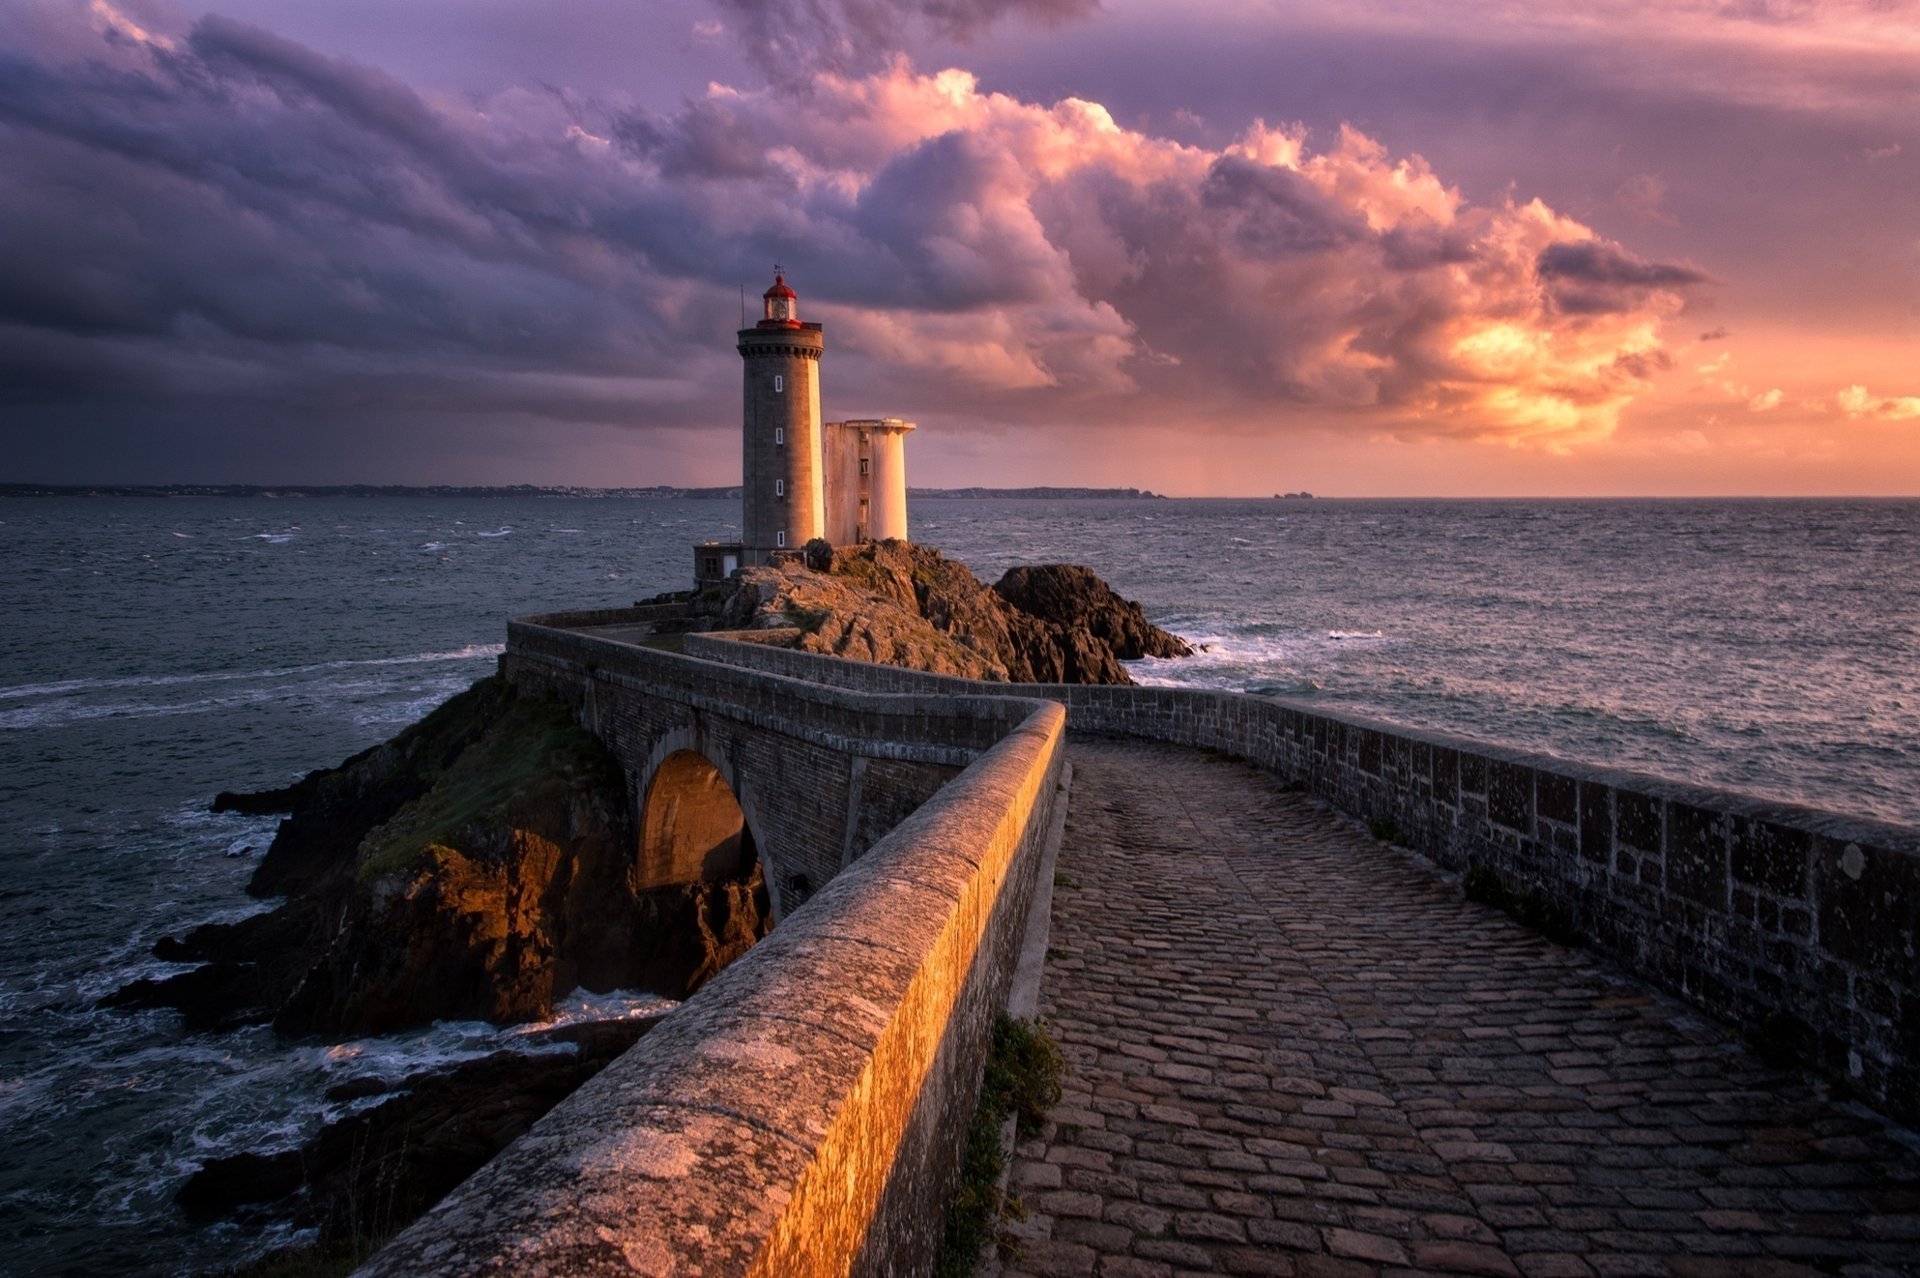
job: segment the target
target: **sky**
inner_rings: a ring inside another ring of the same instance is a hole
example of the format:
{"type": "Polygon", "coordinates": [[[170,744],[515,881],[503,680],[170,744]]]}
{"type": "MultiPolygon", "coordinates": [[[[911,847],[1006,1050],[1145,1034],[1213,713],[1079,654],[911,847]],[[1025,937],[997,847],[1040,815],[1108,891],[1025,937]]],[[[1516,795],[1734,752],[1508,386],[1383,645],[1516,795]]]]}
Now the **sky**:
{"type": "Polygon", "coordinates": [[[784,266],[804,318],[825,323],[825,414],[914,418],[908,470],[915,485],[1127,484],[1179,495],[1920,495],[1920,0],[781,0],[6,0],[0,32],[0,482],[705,484],[739,481],[739,314],[784,266]]]}

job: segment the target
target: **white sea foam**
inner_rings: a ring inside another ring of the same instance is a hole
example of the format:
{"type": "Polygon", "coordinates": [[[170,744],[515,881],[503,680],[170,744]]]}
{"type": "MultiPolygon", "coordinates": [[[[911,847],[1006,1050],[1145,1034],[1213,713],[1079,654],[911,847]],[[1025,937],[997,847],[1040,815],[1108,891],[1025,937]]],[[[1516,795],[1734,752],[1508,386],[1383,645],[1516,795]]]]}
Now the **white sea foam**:
{"type": "Polygon", "coordinates": [[[1274,633],[1249,633],[1170,619],[1167,625],[1197,649],[1194,655],[1182,658],[1149,658],[1124,663],[1137,683],[1152,686],[1182,686],[1283,696],[1311,694],[1323,690],[1326,664],[1337,662],[1336,650],[1350,646],[1356,640],[1386,640],[1384,632],[1306,631],[1274,633]]]}
{"type": "Polygon", "coordinates": [[[395,1080],[426,1069],[446,1067],[506,1050],[535,1054],[564,1053],[576,1050],[569,1042],[531,1042],[532,1037],[551,1030],[582,1023],[656,1016],[679,1005],[673,1000],[640,991],[616,990],[601,995],[577,989],[557,1003],[552,1019],[501,1028],[485,1021],[438,1021],[420,1031],[354,1040],[302,1050],[329,1076],[329,1085],[349,1079],[372,1077],[395,1080]]]}
{"type": "Polygon", "coordinates": [[[1177,658],[1145,658],[1125,663],[1132,677],[1140,684],[1152,686],[1181,686],[1236,690],[1247,687],[1251,679],[1291,663],[1299,648],[1296,642],[1278,637],[1182,628],[1176,631],[1198,650],[1192,656],[1177,658]]]}
{"type": "Polygon", "coordinates": [[[509,527],[504,527],[496,531],[490,532],[480,532],[475,535],[485,538],[494,538],[505,537],[511,535],[513,529],[509,527]]]}

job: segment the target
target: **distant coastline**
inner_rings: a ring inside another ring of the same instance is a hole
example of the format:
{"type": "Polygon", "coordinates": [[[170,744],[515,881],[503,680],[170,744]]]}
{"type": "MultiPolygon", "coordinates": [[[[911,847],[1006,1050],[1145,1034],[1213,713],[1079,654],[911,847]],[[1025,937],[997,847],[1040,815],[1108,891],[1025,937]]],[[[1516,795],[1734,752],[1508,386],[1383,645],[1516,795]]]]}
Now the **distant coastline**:
{"type": "MultiPolygon", "coordinates": [[[[740,499],[741,486],[693,487],[658,485],[644,487],[387,485],[255,485],[245,484],[77,485],[0,483],[0,496],[197,497],[274,497],[278,498],[373,497],[708,499],[740,499]]],[[[1137,488],[1039,487],[1005,488],[966,487],[962,488],[909,488],[911,498],[1145,499],[1164,500],[1164,495],[1137,488]]]]}

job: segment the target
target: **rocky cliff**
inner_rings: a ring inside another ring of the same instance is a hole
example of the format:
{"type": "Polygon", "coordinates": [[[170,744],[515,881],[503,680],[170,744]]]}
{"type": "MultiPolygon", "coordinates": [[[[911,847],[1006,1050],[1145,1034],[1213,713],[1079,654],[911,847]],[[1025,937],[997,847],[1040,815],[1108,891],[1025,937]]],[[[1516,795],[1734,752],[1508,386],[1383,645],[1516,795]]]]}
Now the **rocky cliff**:
{"type": "Polygon", "coordinates": [[[963,564],[931,549],[898,540],[834,550],[822,542],[809,543],[803,556],[782,564],[744,569],[734,580],[694,600],[695,625],[709,629],[799,629],[795,645],[807,651],[985,680],[1019,682],[1125,684],[1133,682],[1119,662],[1145,656],[1174,657],[1192,653],[1186,642],[1148,622],[1139,605],[1119,596],[1089,569],[1065,564],[1013,569],[989,589],[963,564]]]}
{"type": "Polygon", "coordinates": [[[757,870],[739,880],[642,890],[633,883],[636,839],[624,778],[606,749],[559,704],[520,697],[497,678],[482,681],[391,741],[269,796],[221,796],[225,806],[287,804],[292,809],[249,885],[253,895],[287,897],[277,909],[232,925],[211,925],[156,947],[160,957],[203,965],[180,976],[128,986],[114,1002],[178,1007],[192,1029],[271,1021],[284,1032],[354,1036],[380,1033],[446,1018],[514,1022],[546,1017],[555,997],[576,988],[639,988],[680,999],[751,945],[771,924],[757,870]]]}
{"type": "MultiPolygon", "coordinates": [[[[255,896],[284,898],[277,908],[235,924],[210,925],[155,947],[161,957],[199,965],[179,976],[127,986],[113,1002],[178,1007],[194,1030],[270,1021],[284,1032],[354,1038],[443,1019],[531,1020],[550,1014],[555,997],[575,988],[639,988],[681,999],[766,934],[771,916],[756,857],[743,857],[739,878],[642,890],[636,884],[638,838],[625,780],[613,758],[564,706],[522,696],[498,678],[481,681],[390,741],[273,793],[219,796],[216,808],[288,813],[249,886],[255,896]]],[[[891,541],[838,552],[815,542],[804,561],[751,569],[694,601],[690,627],[789,629],[806,650],[993,681],[1130,683],[1120,660],[1190,652],[1084,567],[1016,568],[990,589],[939,551],[891,541]]],[[[512,1053],[400,1082],[381,1103],[325,1128],[298,1150],[266,1154],[243,1151],[207,1162],[178,1197],[188,1211],[314,1227],[317,1251],[306,1260],[355,1261],[369,1242],[409,1221],[630,1042],[645,1026],[588,1026],[577,1053],[531,1057],[512,1053]]]]}

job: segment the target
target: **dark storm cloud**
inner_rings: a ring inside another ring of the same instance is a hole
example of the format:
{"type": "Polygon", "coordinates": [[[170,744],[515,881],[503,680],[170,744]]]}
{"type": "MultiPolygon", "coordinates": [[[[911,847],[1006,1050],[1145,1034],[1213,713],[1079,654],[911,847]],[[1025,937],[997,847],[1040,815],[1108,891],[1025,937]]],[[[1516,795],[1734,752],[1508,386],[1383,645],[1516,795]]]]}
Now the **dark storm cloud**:
{"type": "Polygon", "coordinates": [[[1684,286],[1705,282],[1705,276],[1699,271],[1679,265],[1644,261],[1616,246],[1591,241],[1575,243],[1558,243],[1548,246],[1538,257],[1540,275],[1550,280],[1566,280],[1581,284],[1605,287],[1639,288],[1684,286]]]}
{"type": "MultiPolygon", "coordinates": [[[[675,324],[622,292],[621,285],[644,283],[645,230],[673,234],[686,217],[646,215],[650,192],[623,201],[587,171],[559,104],[532,94],[501,104],[500,117],[529,117],[489,131],[473,115],[447,114],[380,71],[321,56],[260,30],[210,17],[183,43],[144,50],[139,66],[90,61],[50,66],[11,56],[0,68],[0,133],[8,178],[0,210],[0,360],[46,372],[8,379],[16,396],[269,395],[285,384],[326,402],[350,402],[368,385],[402,398],[451,406],[472,401],[490,380],[512,369],[617,376],[657,364],[659,348],[676,344],[675,324]]],[[[602,411],[560,386],[545,407],[564,416],[602,411]]]]}
{"type": "Polygon", "coordinates": [[[1258,163],[1241,156],[1227,155],[1213,162],[1200,193],[1201,205],[1221,217],[1235,246],[1248,257],[1274,259],[1321,253],[1349,244],[1366,234],[1365,222],[1354,209],[1342,207],[1297,170],[1258,163]]]}
{"type": "Polygon", "coordinates": [[[1578,314],[1612,313],[1634,309],[1649,290],[1670,290],[1705,283],[1707,276],[1687,266],[1645,261],[1616,246],[1596,241],[1550,244],[1537,258],[1537,269],[1562,311],[1578,314]]]}

